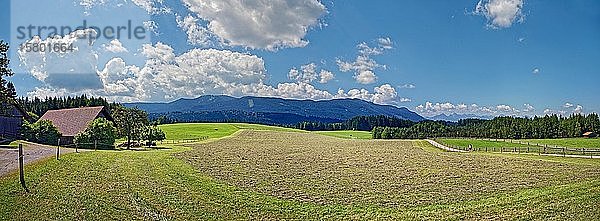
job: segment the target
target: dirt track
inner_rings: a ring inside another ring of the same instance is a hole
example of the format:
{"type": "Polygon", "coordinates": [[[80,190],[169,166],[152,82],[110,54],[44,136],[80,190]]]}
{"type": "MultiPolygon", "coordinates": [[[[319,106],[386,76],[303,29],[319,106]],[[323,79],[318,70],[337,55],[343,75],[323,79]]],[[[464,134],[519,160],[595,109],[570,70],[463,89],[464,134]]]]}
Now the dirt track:
{"type": "MultiPolygon", "coordinates": [[[[23,145],[24,157],[24,161],[26,165],[46,158],[53,157],[56,155],[56,148],[54,147],[44,145],[34,144],[27,143],[23,145]]],[[[18,148],[8,148],[3,145],[0,149],[0,177],[6,176],[12,172],[18,170],[18,148]]],[[[61,154],[70,153],[74,152],[74,149],[62,148],[60,150],[61,154]]]]}

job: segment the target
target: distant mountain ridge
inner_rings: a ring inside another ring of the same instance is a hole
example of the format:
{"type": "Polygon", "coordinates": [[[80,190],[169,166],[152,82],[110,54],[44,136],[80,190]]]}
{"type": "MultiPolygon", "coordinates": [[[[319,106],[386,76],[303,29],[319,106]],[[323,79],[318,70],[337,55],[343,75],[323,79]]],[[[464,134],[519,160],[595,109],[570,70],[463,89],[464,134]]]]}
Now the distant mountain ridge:
{"type": "Polygon", "coordinates": [[[252,115],[250,118],[254,119],[260,123],[264,121],[274,124],[288,124],[297,122],[318,120],[322,119],[327,122],[338,121],[340,122],[358,116],[363,116],[380,115],[391,116],[414,121],[422,121],[426,119],[404,107],[398,107],[387,105],[381,105],[357,99],[309,100],[299,100],[265,97],[257,97],[249,96],[238,98],[222,95],[205,95],[194,99],[179,99],[175,101],[167,103],[128,103],[123,105],[130,107],[137,107],[155,116],[162,114],[180,121],[207,121],[211,122],[220,121],[234,121],[239,118],[245,118],[244,116],[252,115]],[[219,119],[230,117],[232,119],[219,119]]]}
{"type": "Polygon", "coordinates": [[[438,121],[440,120],[443,121],[458,122],[459,120],[466,119],[478,119],[489,120],[494,118],[492,116],[488,116],[471,114],[461,114],[453,113],[449,115],[443,114],[435,115],[437,116],[428,117],[428,119],[438,121]]]}

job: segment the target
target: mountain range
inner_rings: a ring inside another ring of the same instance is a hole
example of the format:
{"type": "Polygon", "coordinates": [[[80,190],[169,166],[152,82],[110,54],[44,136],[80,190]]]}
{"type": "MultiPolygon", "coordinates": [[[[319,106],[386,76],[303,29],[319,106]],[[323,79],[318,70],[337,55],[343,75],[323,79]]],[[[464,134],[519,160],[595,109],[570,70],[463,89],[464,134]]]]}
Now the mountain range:
{"type": "Polygon", "coordinates": [[[388,105],[380,105],[358,99],[306,100],[300,100],[265,97],[258,97],[248,96],[239,98],[222,95],[205,95],[194,99],[179,99],[175,101],[166,103],[128,103],[123,105],[130,107],[137,107],[149,113],[151,117],[165,116],[178,122],[245,122],[275,124],[293,124],[305,121],[318,121],[326,123],[339,122],[358,116],[385,115],[418,122],[426,119],[404,107],[399,107],[388,105]]]}

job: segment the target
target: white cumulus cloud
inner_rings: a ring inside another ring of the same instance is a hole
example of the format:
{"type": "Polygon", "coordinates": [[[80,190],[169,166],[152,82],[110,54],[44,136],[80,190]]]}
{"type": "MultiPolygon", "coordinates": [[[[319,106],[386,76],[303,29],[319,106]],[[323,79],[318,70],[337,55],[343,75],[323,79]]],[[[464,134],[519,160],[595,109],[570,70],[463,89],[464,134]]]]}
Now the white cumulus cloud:
{"type": "Polygon", "coordinates": [[[249,0],[245,1],[233,0],[183,0],[186,6],[207,24],[207,29],[221,39],[227,44],[233,46],[240,46],[255,49],[277,50],[279,48],[303,47],[309,43],[304,38],[309,29],[319,24],[319,18],[327,12],[325,6],[316,0],[249,0]]]}
{"type": "Polygon", "coordinates": [[[575,109],[574,108],[573,113],[578,114],[584,113],[583,112],[583,106],[579,105],[577,105],[575,109]]]}
{"type": "Polygon", "coordinates": [[[357,45],[357,48],[359,53],[355,60],[356,61],[344,61],[338,58],[336,61],[340,71],[345,72],[355,72],[353,77],[357,83],[364,84],[371,84],[377,82],[377,77],[375,73],[375,69],[386,69],[386,66],[379,64],[373,59],[371,57],[375,55],[379,55],[383,54],[387,50],[392,49],[393,41],[389,38],[380,38],[376,40],[377,44],[376,46],[370,46],[364,42],[357,45]]]}
{"type": "Polygon", "coordinates": [[[297,82],[311,83],[316,80],[319,80],[319,83],[323,84],[327,83],[335,78],[334,74],[326,70],[322,69],[319,72],[317,65],[314,63],[310,63],[301,66],[300,69],[294,68],[291,69],[288,74],[288,78],[297,82]]]}
{"type": "Polygon", "coordinates": [[[400,88],[405,89],[413,89],[417,87],[413,84],[403,84],[405,85],[401,85],[400,88]]]}
{"type": "Polygon", "coordinates": [[[520,113],[520,111],[508,105],[502,104],[490,107],[486,106],[481,106],[477,104],[472,104],[468,105],[463,103],[455,104],[448,102],[442,103],[438,103],[426,102],[425,104],[421,104],[416,107],[417,112],[427,116],[432,116],[440,114],[451,114],[455,113],[464,114],[490,115],[501,116],[510,115],[514,115],[520,113]]]}
{"type": "Polygon", "coordinates": [[[107,44],[103,44],[104,50],[109,52],[116,53],[121,53],[128,52],[128,51],[118,39],[113,39],[107,44]]]}
{"type": "Polygon", "coordinates": [[[488,21],[488,26],[496,29],[501,28],[507,28],[512,26],[516,22],[521,22],[525,19],[522,11],[524,3],[524,0],[480,0],[477,4],[474,13],[478,15],[484,15],[488,21]]]}
{"type": "Polygon", "coordinates": [[[179,16],[176,17],[176,21],[179,27],[183,29],[186,33],[188,37],[188,43],[193,45],[204,46],[208,46],[215,45],[215,36],[205,27],[198,24],[199,19],[195,18],[190,15],[183,18],[179,16]]]}
{"type": "Polygon", "coordinates": [[[335,77],[335,76],[332,72],[325,70],[321,70],[320,74],[320,81],[318,81],[322,84],[325,84],[334,79],[335,77]]]}

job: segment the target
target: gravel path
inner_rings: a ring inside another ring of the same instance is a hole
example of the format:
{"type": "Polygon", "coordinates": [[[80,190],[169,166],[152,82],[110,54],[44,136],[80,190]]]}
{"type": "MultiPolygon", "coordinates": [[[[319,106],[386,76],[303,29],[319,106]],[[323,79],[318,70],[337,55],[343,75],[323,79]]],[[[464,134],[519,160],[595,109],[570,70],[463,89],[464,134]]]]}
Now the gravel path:
{"type": "MultiPolygon", "coordinates": [[[[56,156],[56,148],[51,146],[37,144],[31,143],[23,143],[24,161],[25,165],[44,159],[56,156]]],[[[18,171],[18,149],[5,146],[0,146],[0,177],[5,176],[9,174],[14,171],[18,171]]],[[[66,148],[60,148],[61,155],[74,152],[74,149],[66,148]]]]}
{"type": "Polygon", "coordinates": [[[467,151],[461,150],[460,150],[448,147],[429,139],[426,139],[426,141],[430,143],[432,145],[438,148],[453,152],[465,152],[467,151]]]}

